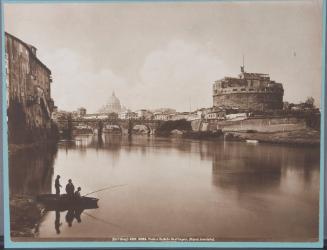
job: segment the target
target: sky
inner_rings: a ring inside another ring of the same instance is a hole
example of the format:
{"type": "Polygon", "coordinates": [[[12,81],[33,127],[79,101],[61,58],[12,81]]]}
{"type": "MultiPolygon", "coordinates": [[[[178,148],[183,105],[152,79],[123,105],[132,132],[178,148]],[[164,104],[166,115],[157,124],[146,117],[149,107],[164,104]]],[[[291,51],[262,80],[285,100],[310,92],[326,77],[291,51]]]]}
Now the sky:
{"type": "Polygon", "coordinates": [[[45,3],[34,4],[8,3],[4,4],[5,30],[37,48],[37,57],[52,70],[52,96],[59,109],[71,111],[84,106],[88,112],[95,112],[105,104],[114,90],[122,104],[133,110],[144,108],[151,109],[167,107],[183,111],[212,106],[212,86],[213,82],[226,76],[237,76],[240,72],[243,54],[245,59],[245,68],[246,72],[269,73],[272,80],[283,83],[285,93],[284,101],[299,103],[311,95],[320,105],[322,60],[322,0],[308,0],[304,1],[183,2],[85,3],[60,3],[55,4],[45,3]]]}

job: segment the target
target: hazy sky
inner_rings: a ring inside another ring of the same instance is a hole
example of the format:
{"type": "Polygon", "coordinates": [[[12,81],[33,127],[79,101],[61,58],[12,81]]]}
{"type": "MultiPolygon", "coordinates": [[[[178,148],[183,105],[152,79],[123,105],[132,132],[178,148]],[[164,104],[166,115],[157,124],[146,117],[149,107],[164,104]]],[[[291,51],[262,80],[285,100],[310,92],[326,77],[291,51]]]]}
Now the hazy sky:
{"type": "Polygon", "coordinates": [[[175,108],[180,111],[212,106],[212,85],[214,81],[225,76],[235,76],[239,73],[243,53],[245,57],[245,67],[247,72],[269,73],[273,80],[283,83],[285,91],[284,100],[292,102],[304,101],[308,96],[313,96],[319,104],[320,99],[322,58],[322,0],[307,1],[229,2],[212,2],[146,3],[60,4],[25,4],[17,3],[5,4],[5,30],[38,48],[38,56],[53,72],[52,95],[59,109],[72,110],[84,105],[90,113],[96,111],[107,101],[113,90],[124,105],[131,109],[168,107],[175,108]]]}

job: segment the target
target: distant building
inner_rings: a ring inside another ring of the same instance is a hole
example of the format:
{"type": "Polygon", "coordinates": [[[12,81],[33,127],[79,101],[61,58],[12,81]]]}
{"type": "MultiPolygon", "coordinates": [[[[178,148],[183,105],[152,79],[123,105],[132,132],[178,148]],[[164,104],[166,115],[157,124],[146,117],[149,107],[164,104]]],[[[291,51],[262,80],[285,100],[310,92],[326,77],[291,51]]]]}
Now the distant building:
{"type": "Polygon", "coordinates": [[[118,114],[119,119],[137,119],[137,113],[133,112],[129,110],[125,111],[124,111],[118,114]]]}
{"type": "Polygon", "coordinates": [[[117,114],[121,112],[123,108],[121,105],[120,101],[116,96],[114,92],[112,92],[112,94],[109,98],[107,104],[100,109],[99,112],[100,113],[117,113],[117,114]]]}
{"type": "Polygon", "coordinates": [[[78,116],[80,116],[81,117],[86,115],[86,109],[82,107],[78,109],[77,112],[78,116]]]}
{"type": "Polygon", "coordinates": [[[203,108],[199,109],[193,112],[196,114],[196,118],[198,119],[202,119],[205,118],[206,114],[207,114],[212,111],[212,108],[203,108]]]}
{"type": "Polygon", "coordinates": [[[156,120],[167,121],[172,119],[170,118],[174,115],[173,114],[162,112],[158,112],[154,113],[154,119],[156,120]]]}
{"type": "Polygon", "coordinates": [[[204,118],[210,120],[222,120],[226,119],[226,112],[222,110],[223,111],[215,110],[213,108],[213,110],[205,114],[204,118]]]}
{"type": "Polygon", "coordinates": [[[176,114],[176,110],[175,109],[167,108],[159,108],[161,109],[157,109],[153,110],[153,118],[154,120],[158,120],[167,121],[173,119],[173,118],[176,114]]]}
{"type": "Polygon", "coordinates": [[[136,111],[137,117],[138,119],[142,119],[149,120],[153,119],[153,113],[150,111],[145,109],[141,109],[136,111]]]}
{"type": "Polygon", "coordinates": [[[156,109],[151,112],[156,113],[163,113],[172,114],[176,113],[176,110],[171,108],[158,108],[160,109],[156,109]]]}
{"type": "Polygon", "coordinates": [[[110,120],[117,120],[118,118],[118,114],[113,112],[114,113],[109,113],[107,114],[107,118],[110,120]]]}
{"type": "Polygon", "coordinates": [[[171,116],[173,115],[165,113],[160,112],[156,112],[155,114],[154,112],[154,119],[156,120],[165,121],[169,121],[171,116]]]}
{"type": "Polygon", "coordinates": [[[101,114],[96,113],[92,114],[87,114],[82,117],[84,119],[89,120],[93,120],[97,119],[102,120],[108,119],[108,115],[106,114],[101,114]]]}
{"type": "Polygon", "coordinates": [[[170,119],[173,120],[181,120],[183,119],[188,120],[189,116],[190,116],[190,112],[178,112],[174,114],[172,114],[170,119]]]}
{"type": "Polygon", "coordinates": [[[244,66],[243,66],[238,78],[232,77],[226,77],[213,83],[213,107],[223,107],[227,109],[234,108],[234,109],[255,110],[268,110],[283,109],[283,100],[284,90],[282,84],[271,80],[268,74],[254,73],[248,73],[244,71],[244,66]]]}

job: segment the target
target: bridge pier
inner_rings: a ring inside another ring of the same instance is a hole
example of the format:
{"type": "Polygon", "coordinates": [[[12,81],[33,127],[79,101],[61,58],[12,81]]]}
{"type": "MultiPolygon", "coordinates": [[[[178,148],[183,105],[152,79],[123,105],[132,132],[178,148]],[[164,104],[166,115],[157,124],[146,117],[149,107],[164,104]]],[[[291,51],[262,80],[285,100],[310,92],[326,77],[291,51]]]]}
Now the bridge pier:
{"type": "Polygon", "coordinates": [[[102,139],[103,128],[103,124],[101,120],[100,120],[97,125],[98,138],[101,138],[102,139]]]}
{"type": "Polygon", "coordinates": [[[130,134],[129,129],[121,128],[122,134],[125,135],[129,135],[130,134]]]}

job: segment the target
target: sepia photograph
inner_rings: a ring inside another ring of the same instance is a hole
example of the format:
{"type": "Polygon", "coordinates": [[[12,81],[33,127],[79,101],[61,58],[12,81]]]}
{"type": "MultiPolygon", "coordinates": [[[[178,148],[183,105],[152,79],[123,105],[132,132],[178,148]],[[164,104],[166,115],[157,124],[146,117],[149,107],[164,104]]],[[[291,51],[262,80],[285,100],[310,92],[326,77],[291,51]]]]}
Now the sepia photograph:
{"type": "Polygon", "coordinates": [[[6,240],[12,244],[33,244],[86,242],[101,243],[105,246],[115,243],[158,243],[193,244],[197,246],[219,246],[223,243],[277,243],[305,244],[303,246],[319,246],[322,241],[322,216],[323,158],[321,117],[324,103],[324,0],[264,1],[243,1],[28,1],[8,1],[3,4],[4,68],[3,87],[5,102],[7,129],[4,142],[8,148],[5,176],[8,194],[5,202],[8,210],[6,240]]]}

